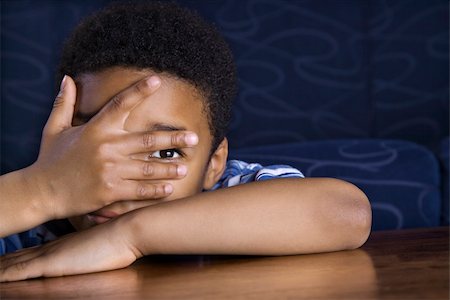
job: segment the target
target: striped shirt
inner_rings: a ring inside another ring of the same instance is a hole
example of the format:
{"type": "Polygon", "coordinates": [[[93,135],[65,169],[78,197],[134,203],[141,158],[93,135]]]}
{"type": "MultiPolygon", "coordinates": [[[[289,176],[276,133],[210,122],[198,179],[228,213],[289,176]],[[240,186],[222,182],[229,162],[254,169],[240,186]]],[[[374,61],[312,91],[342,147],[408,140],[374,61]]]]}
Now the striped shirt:
{"type": "MultiPolygon", "coordinates": [[[[255,181],[260,181],[278,178],[304,178],[304,175],[298,170],[289,166],[283,165],[274,165],[262,167],[262,165],[254,163],[248,163],[236,160],[229,160],[227,163],[226,168],[219,181],[215,184],[211,190],[215,190],[238,185],[255,181]]],[[[57,238],[54,234],[43,225],[40,226],[24,232],[8,236],[0,239],[0,255],[18,250],[20,249],[39,245],[57,238]]]]}
{"type": "Polygon", "coordinates": [[[228,160],[225,171],[219,181],[213,186],[212,191],[221,188],[234,186],[255,181],[260,181],[277,178],[304,178],[304,175],[298,170],[289,166],[283,165],[274,165],[263,167],[262,165],[255,163],[248,163],[237,160],[228,160]]]}

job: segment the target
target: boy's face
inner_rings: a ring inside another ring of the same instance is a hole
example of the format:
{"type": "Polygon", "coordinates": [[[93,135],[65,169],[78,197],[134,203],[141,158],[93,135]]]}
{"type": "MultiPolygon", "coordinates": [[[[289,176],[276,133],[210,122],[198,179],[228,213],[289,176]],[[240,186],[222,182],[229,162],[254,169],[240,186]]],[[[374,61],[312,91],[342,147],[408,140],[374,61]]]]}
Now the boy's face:
{"type": "MultiPolygon", "coordinates": [[[[202,97],[193,86],[183,81],[173,77],[157,74],[161,79],[161,84],[159,88],[149,99],[145,100],[131,112],[125,124],[125,129],[131,131],[170,130],[165,128],[172,127],[195,132],[200,140],[196,147],[181,149],[182,155],[175,154],[174,158],[169,159],[153,158],[150,159],[165,162],[170,161],[186,165],[189,172],[183,179],[163,180],[172,184],[173,192],[170,196],[159,200],[119,201],[90,214],[69,219],[78,230],[86,228],[108,220],[112,215],[119,215],[132,210],[160,202],[182,198],[199,193],[205,188],[210,188],[211,182],[207,183],[207,172],[209,172],[210,154],[212,138],[202,97]]],[[[152,71],[140,71],[133,69],[115,67],[95,74],[85,74],[77,78],[77,103],[74,116],[73,125],[80,125],[88,121],[84,116],[91,116],[98,112],[113,96],[138,81],[152,74],[152,71]]],[[[144,160],[150,153],[143,153],[140,159],[144,160]]],[[[220,163],[224,164],[226,160],[226,154],[224,159],[220,159],[220,163]]]]}

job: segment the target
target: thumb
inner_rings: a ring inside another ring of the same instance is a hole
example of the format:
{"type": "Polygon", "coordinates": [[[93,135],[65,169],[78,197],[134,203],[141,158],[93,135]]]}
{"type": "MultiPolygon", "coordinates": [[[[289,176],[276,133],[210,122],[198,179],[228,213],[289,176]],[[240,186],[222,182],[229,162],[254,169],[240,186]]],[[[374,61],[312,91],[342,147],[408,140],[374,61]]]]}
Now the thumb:
{"type": "Polygon", "coordinates": [[[60,91],[56,97],[54,102],[52,111],[46,124],[44,129],[44,133],[51,135],[59,133],[63,131],[68,128],[72,127],[72,122],[73,116],[76,100],[76,87],[75,83],[71,77],[67,75],[65,75],[61,83],[60,91]]]}

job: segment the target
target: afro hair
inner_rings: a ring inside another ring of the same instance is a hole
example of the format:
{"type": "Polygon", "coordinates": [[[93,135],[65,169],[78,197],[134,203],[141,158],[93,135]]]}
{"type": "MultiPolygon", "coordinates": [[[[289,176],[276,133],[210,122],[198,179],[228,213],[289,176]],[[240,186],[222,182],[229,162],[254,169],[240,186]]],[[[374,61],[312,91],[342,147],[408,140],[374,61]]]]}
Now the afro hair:
{"type": "Polygon", "coordinates": [[[230,121],[232,104],[236,90],[236,71],[231,50],[216,28],[204,20],[197,14],[172,2],[135,2],[131,3],[116,3],[84,19],[75,29],[63,46],[60,63],[57,73],[58,81],[66,74],[76,78],[82,74],[99,72],[115,66],[139,69],[150,69],[158,73],[164,72],[186,81],[194,86],[203,95],[209,126],[213,137],[212,150],[213,152],[225,136],[230,121]]]}

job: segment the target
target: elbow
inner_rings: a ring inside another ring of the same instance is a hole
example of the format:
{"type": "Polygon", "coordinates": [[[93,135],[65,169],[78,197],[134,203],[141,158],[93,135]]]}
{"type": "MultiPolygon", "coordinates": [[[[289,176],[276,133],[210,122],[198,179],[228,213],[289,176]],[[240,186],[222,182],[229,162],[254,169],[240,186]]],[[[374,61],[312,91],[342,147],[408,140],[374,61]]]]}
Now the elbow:
{"type": "Polygon", "coordinates": [[[333,207],[327,211],[327,218],[329,222],[326,223],[327,228],[334,228],[330,232],[334,233],[329,237],[333,246],[333,250],[347,250],[359,248],[366,242],[370,234],[372,223],[372,212],[370,202],[364,192],[351,183],[338,179],[327,178],[326,185],[329,188],[324,191],[327,199],[328,207],[333,207]]]}
{"type": "Polygon", "coordinates": [[[372,211],[370,203],[368,198],[362,190],[352,184],[347,183],[350,187],[352,191],[350,194],[350,197],[347,195],[350,207],[350,212],[348,222],[349,234],[348,249],[355,249],[361,247],[366,242],[369,237],[371,231],[372,223],[372,211]]]}

